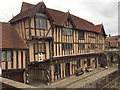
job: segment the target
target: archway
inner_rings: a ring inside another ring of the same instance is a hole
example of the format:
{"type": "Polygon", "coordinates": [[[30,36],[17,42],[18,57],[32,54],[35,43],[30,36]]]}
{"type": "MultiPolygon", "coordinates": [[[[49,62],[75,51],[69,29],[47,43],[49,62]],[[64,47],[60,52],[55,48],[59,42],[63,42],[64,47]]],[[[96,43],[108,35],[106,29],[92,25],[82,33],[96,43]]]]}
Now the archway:
{"type": "Polygon", "coordinates": [[[118,65],[118,63],[120,56],[117,52],[106,52],[105,54],[107,57],[107,62],[108,66],[117,65],[118,65]]]}
{"type": "Polygon", "coordinates": [[[105,54],[101,54],[99,57],[99,61],[100,67],[103,67],[107,66],[107,58],[105,54]]]}

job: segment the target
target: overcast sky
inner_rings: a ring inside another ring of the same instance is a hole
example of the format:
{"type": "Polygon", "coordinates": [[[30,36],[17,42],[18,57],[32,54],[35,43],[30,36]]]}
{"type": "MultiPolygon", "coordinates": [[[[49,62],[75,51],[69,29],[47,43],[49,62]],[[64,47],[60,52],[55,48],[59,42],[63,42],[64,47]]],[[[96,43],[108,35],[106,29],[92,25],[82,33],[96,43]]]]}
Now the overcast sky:
{"type": "MultiPolygon", "coordinates": [[[[118,34],[118,1],[120,0],[40,0],[43,1],[45,3],[48,8],[50,8],[60,10],[66,12],[69,10],[70,10],[70,13],[80,17],[81,18],[85,19],[95,24],[95,25],[97,24],[101,24],[101,22],[104,26],[105,30],[107,34],[116,35],[118,34]]],[[[39,0],[1,0],[0,3],[0,21],[5,22],[9,21],[12,17],[13,16],[17,15],[20,11],[22,3],[23,2],[27,2],[32,4],[36,4],[41,1],[39,0]]]]}

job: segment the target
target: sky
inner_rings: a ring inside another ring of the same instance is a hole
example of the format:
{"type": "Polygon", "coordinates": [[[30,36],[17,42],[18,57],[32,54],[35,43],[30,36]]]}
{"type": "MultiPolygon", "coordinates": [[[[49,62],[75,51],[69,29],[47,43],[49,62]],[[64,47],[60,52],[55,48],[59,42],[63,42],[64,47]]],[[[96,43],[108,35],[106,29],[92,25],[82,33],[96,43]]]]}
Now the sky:
{"type": "Polygon", "coordinates": [[[21,8],[22,2],[27,2],[32,4],[36,4],[41,1],[43,1],[49,9],[50,8],[55,9],[66,12],[70,11],[70,13],[75,15],[79,17],[89,21],[96,25],[99,24],[103,24],[107,35],[111,34],[112,35],[118,35],[118,1],[120,0],[1,0],[0,3],[0,21],[3,22],[8,22],[11,18],[19,13],[21,8]]]}

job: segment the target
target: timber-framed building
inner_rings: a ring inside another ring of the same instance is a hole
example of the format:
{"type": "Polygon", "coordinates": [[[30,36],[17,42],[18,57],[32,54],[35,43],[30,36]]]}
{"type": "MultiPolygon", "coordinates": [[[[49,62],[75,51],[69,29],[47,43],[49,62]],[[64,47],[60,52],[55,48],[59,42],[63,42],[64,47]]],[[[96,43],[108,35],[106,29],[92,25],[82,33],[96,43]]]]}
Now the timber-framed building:
{"type": "Polygon", "coordinates": [[[2,54],[1,52],[1,51],[0,51],[0,58],[1,62],[2,74],[3,77],[11,79],[16,81],[23,82],[23,83],[26,82],[26,71],[28,60],[28,49],[25,43],[20,36],[17,31],[13,26],[8,23],[2,22],[0,22],[1,27],[2,25],[2,30],[0,30],[0,33],[3,33],[1,34],[2,36],[2,49],[1,47],[0,45],[0,50],[3,50],[2,51],[2,54]]]}
{"type": "Polygon", "coordinates": [[[99,58],[103,53],[105,47],[104,42],[105,42],[106,34],[104,30],[104,26],[102,24],[98,25],[94,25],[94,24],[86,20],[80,18],[74,15],[70,14],[70,12],[64,12],[48,8],[46,6],[43,2],[41,2],[35,5],[23,2],[22,5],[20,13],[11,19],[9,22],[17,31],[25,43],[29,50],[28,49],[29,56],[27,66],[27,78],[30,83],[33,80],[37,80],[45,82],[54,82],[58,80],[60,80],[75,74],[75,71],[80,68],[81,68],[84,72],[87,67],[91,67],[94,69],[100,66],[102,62],[103,61],[99,58]]]}

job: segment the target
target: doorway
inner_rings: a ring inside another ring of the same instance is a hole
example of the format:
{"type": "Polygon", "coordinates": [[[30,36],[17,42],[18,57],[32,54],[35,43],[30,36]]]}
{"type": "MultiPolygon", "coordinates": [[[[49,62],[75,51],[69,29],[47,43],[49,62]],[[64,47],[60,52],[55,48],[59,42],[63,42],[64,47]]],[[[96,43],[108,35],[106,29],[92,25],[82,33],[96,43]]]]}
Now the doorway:
{"type": "Polygon", "coordinates": [[[90,66],[91,65],[90,60],[91,59],[87,59],[87,66],[90,66]]]}
{"type": "Polygon", "coordinates": [[[97,68],[97,58],[95,58],[95,68],[97,68]]]}
{"type": "Polygon", "coordinates": [[[66,63],[65,66],[65,75],[66,77],[70,77],[70,63],[66,63]]]}

